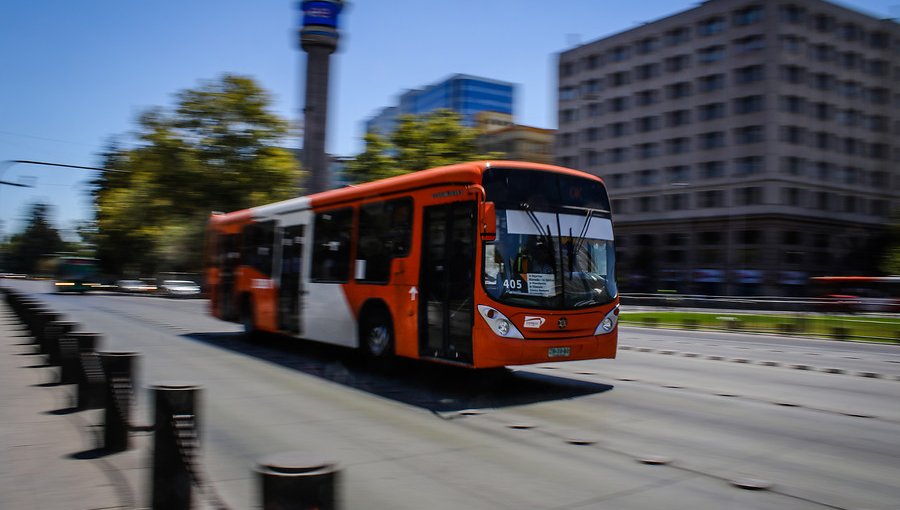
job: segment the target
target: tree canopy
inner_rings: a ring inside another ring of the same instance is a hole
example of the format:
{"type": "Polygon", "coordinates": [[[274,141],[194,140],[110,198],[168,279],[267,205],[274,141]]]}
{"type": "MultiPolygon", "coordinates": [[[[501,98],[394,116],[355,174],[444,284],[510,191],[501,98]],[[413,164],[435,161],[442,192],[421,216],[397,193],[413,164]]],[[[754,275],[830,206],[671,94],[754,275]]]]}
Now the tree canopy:
{"type": "Polygon", "coordinates": [[[475,141],[478,134],[477,130],[464,126],[458,113],[446,108],[421,116],[404,115],[399,118],[397,128],[388,139],[377,133],[372,132],[365,134],[366,149],[348,165],[347,174],[355,183],[364,182],[440,166],[481,159],[496,159],[496,155],[484,155],[479,153],[475,141]]]}
{"type": "Polygon", "coordinates": [[[121,172],[105,172],[94,184],[93,194],[97,212],[97,253],[105,270],[114,273],[152,273],[158,271],[190,271],[200,269],[204,226],[210,212],[236,210],[296,196],[301,174],[293,153],[279,146],[287,134],[287,122],[270,111],[271,96],[251,78],[227,74],[218,80],[203,83],[200,87],[177,92],[175,107],[169,110],[158,107],[144,112],[137,121],[136,146],[126,149],[113,144],[103,155],[102,168],[121,172]]]}
{"type": "Polygon", "coordinates": [[[43,258],[57,254],[66,250],[66,245],[59,234],[58,230],[52,226],[51,217],[51,206],[41,203],[31,204],[28,216],[28,222],[23,231],[12,236],[7,244],[7,255],[6,266],[9,271],[18,273],[31,274],[37,270],[39,261],[43,258]]]}

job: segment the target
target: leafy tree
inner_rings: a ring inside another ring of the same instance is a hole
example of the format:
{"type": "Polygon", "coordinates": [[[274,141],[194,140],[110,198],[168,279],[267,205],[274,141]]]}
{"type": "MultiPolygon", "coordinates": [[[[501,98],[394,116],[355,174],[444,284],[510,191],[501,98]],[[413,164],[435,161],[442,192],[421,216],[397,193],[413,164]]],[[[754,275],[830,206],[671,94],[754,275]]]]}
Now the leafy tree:
{"type": "Polygon", "coordinates": [[[441,109],[419,117],[408,115],[399,117],[397,128],[388,142],[376,133],[368,133],[365,138],[367,148],[349,165],[348,172],[358,183],[435,167],[468,161],[483,159],[495,159],[497,155],[483,155],[478,152],[475,142],[478,132],[474,129],[462,126],[460,115],[452,110],[441,109]]]}
{"type": "Polygon", "coordinates": [[[28,223],[23,231],[12,236],[8,244],[8,257],[7,264],[10,271],[20,273],[34,273],[41,258],[64,251],[66,246],[59,234],[58,230],[53,227],[50,218],[51,209],[49,205],[41,203],[35,203],[30,206],[29,218],[28,223]]]}
{"type": "Polygon", "coordinates": [[[114,144],[103,155],[103,169],[124,171],[124,173],[107,172],[95,182],[94,197],[97,208],[97,255],[107,271],[150,274],[159,271],[194,271],[200,267],[205,222],[211,211],[232,211],[296,196],[301,174],[293,154],[279,145],[287,134],[287,122],[269,111],[270,97],[252,78],[226,74],[219,80],[176,93],[177,105],[170,111],[160,108],[148,110],[138,120],[137,147],[123,149],[114,144]]]}

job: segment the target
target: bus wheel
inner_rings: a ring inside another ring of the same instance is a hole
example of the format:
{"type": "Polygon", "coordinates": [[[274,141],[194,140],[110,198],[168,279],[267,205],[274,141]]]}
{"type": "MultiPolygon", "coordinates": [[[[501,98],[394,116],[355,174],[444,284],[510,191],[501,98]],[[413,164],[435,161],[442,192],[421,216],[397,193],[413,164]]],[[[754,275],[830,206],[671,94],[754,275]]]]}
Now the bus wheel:
{"type": "Polygon", "coordinates": [[[251,298],[245,297],[242,301],[240,314],[244,337],[249,340],[255,340],[258,336],[258,332],[255,323],[251,298]]]}
{"type": "Polygon", "coordinates": [[[388,358],[392,356],[394,347],[393,336],[393,329],[390,320],[384,312],[376,312],[368,315],[363,326],[361,338],[363,348],[368,355],[374,358],[388,358]]]}

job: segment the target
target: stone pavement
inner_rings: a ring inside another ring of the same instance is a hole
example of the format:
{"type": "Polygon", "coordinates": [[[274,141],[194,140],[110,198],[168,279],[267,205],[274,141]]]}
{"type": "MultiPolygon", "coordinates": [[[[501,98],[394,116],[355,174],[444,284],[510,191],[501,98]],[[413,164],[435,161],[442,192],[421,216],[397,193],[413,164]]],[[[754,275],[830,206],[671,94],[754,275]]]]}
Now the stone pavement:
{"type": "Polygon", "coordinates": [[[146,472],[144,453],[134,449],[122,453],[107,455],[97,448],[103,417],[102,410],[76,411],[71,408],[75,386],[56,384],[58,368],[45,366],[44,356],[36,354],[37,346],[7,304],[0,298],[0,510],[73,510],[129,509],[141,506],[133,488],[146,472]]]}

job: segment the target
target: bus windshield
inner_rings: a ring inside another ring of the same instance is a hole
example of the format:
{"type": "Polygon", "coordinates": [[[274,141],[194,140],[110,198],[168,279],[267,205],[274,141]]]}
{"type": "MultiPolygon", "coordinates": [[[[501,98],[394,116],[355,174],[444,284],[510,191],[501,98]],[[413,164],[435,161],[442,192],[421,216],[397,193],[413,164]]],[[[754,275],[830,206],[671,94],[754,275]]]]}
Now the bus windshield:
{"type": "Polygon", "coordinates": [[[615,253],[608,197],[600,182],[563,174],[496,168],[484,172],[484,185],[488,200],[495,202],[497,211],[497,240],[485,244],[483,284],[489,295],[500,302],[527,307],[551,309],[575,309],[611,303],[618,296],[614,274],[615,253]]]}

